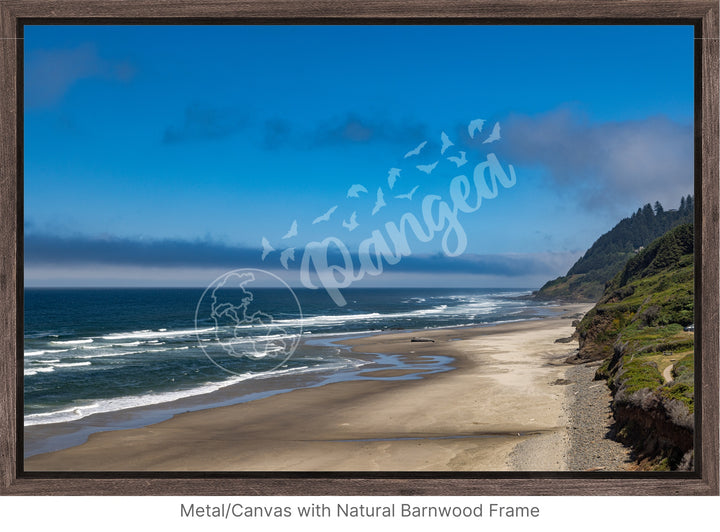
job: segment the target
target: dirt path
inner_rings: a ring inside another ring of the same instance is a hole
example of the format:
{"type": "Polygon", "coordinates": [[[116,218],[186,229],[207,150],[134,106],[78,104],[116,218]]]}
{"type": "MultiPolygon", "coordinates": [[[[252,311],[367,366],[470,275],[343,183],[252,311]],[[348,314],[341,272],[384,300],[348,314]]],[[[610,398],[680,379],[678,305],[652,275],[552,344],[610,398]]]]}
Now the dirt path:
{"type": "Polygon", "coordinates": [[[674,364],[671,364],[664,369],[662,374],[665,381],[667,383],[671,382],[673,380],[672,373],[673,367],[674,369],[674,364]]]}

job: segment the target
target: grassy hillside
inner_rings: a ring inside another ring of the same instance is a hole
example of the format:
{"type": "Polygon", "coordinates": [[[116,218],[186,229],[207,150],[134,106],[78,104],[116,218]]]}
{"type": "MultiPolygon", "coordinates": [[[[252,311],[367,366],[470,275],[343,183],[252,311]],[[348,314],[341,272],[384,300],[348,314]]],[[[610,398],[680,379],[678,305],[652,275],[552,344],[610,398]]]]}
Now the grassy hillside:
{"type": "Polygon", "coordinates": [[[540,300],[598,301],[603,294],[607,283],[617,275],[629,260],[645,247],[671,229],[682,224],[693,223],[693,197],[682,198],[679,210],[665,211],[658,202],[653,209],[649,203],[629,217],[622,220],[610,231],[601,236],[570,269],[567,274],[546,283],[533,297],[540,300]]]}
{"type": "Polygon", "coordinates": [[[693,261],[693,225],[687,224],[674,228],[627,262],[625,267],[610,281],[599,302],[581,321],[577,328],[580,350],[569,362],[604,361],[597,372],[597,378],[606,378],[613,393],[613,407],[621,438],[633,444],[638,452],[653,469],[687,468],[691,456],[694,402],[694,333],[683,329],[693,323],[694,280],[693,261]]]}

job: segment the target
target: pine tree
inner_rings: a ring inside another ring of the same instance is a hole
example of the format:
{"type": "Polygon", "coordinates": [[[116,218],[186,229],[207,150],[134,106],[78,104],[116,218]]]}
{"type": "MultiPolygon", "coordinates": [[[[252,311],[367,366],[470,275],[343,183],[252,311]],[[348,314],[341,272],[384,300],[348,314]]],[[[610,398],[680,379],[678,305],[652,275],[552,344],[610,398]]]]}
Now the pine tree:
{"type": "Polygon", "coordinates": [[[546,283],[535,296],[539,299],[552,299],[563,298],[579,300],[588,300],[597,299],[602,294],[605,284],[619,272],[630,257],[634,256],[641,248],[645,248],[653,241],[671,229],[681,224],[692,223],[693,196],[681,197],[679,210],[665,211],[659,201],[654,202],[655,208],[649,203],[640,208],[629,217],[622,220],[612,229],[600,237],[570,269],[566,275],[546,283]]]}
{"type": "Polygon", "coordinates": [[[693,212],[694,208],[694,200],[692,195],[688,195],[686,201],[686,208],[688,213],[689,213],[693,212]]]}

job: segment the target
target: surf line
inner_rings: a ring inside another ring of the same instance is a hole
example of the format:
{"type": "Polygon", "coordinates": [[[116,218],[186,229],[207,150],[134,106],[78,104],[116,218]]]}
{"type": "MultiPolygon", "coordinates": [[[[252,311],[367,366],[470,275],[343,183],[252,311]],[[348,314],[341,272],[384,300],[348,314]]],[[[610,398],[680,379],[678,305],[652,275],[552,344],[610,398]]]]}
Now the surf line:
{"type": "Polygon", "coordinates": [[[388,221],[384,226],[387,239],[380,230],[372,231],[371,236],[360,243],[357,252],[358,267],[356,271],[351,252],[341,240],[335,237],[328,237],[319,242],[311,242],[306,245],[301,262],[300,277],[302,283],[306,288],[315,289],[324,288],[336,304],[341,307],[347,303],[340,291],[367,275],[377,276],[383,272],[383,262],[392,265],[399,263],[403,257],[411,256],[408,228],[419,242],[432,241],[438,233],[442,232],[441,249],[446,256],[455,257],[463,253],[467,246],[467,236],[458,218],[458,213],[472,213],[480,208],[483,200],[496,198],[499,190],[498,183],[505,188],[510,188],[516,184],[516,176],[513,166],[508,164],[508,173],[504,170],[496,156],[491,152],[484,161],[474,167],[472,183],[464,174],[454,177],[450,182],[449,195],[452,206],[440,196],[429,194],[423,198],[421,208],[421,221],[412,213],[404,213],[398,224],[388,221]],[[330,255],[339,258],[339,264],[330,264],[330,255]],[[313,280],[312,271],[314,271],[318,284],[313,280]]]}

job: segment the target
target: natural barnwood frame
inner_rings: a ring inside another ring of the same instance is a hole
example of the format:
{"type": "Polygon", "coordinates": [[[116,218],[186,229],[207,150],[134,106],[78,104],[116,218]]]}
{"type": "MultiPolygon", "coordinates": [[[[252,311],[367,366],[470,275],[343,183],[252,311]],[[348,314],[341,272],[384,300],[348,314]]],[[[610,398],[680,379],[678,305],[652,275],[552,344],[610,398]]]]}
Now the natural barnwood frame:
{"type": "Polygon", "coordinates": [[[0,389],[4,390],[0,397],[0,494],[31,495],[523,495],[718,495],[719,326],[719,162],[718,5],[717,0],[606,0],[601,2],[560,0],[364,0],[356,2],[321,0],[214,0],[207,2],[183,0],[0,0],[0,302],[0,389]],[[696,429],[696,449],[701,449],[694,474],[601,473],[391,474],[228,474],[212,473],[182,474],[23,474],[18,451],[18,429],[23,419],[17,408],[17,397],[22,390],[21,354],[22,337],[20,333],[23,285],[22,228],[23,224],[22,169],[22,82],[19,75],[22,58],[22,27],[30,23],[228,24],[232,23],[325,24],[684,24],[695,26],[695,133],[696,277],[696,331],[700,353],[695,400],[700,413],[696,429]]]}

